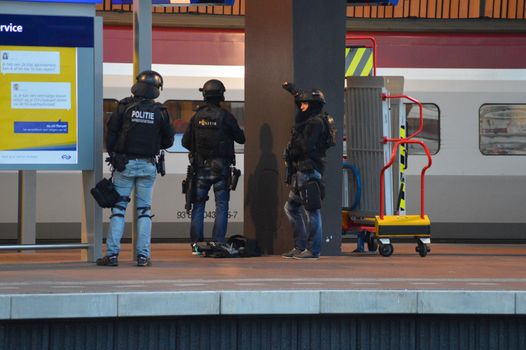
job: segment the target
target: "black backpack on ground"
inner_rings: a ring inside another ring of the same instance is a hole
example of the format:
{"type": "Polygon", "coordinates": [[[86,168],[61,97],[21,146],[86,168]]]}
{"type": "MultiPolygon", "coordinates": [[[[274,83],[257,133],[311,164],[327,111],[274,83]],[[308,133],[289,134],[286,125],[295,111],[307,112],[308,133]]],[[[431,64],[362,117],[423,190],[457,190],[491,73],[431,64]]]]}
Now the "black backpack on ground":
{"type": "Polygon", "coordinates": [[[230,244],[237,250],[240,257],[252,257],[261,256],[261,250],[256,240],[248,238],[242,235],[234,235],[228,238],[228,244],[230,244]]]}
{"type": "Polygon", "coordinates": [[[197,242],[197,251],[203,257],[224,258],[245,257],[253,257],[261,255],[261,251],[256,241],[247,238],[241,235],[236,235],[229,237],[227,243],[207,242],[197,242]]]}

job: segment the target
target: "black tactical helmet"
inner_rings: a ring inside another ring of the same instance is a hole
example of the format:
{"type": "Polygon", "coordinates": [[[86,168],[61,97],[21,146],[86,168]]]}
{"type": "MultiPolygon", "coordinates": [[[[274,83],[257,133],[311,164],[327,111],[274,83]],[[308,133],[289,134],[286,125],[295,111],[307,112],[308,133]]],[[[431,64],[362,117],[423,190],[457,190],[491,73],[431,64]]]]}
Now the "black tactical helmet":
{"type": "Polygon", "coordinates": [[[326,102],[324,94],[321,90],[317,89],[310,89],[312,90],[303,91],[296,97],[296,101],[299,102],[316,102],[322,105],[324,105],[326,102]]]}
{"type": "Polygon", "coordinates": [[[217,97],[225,99],[224,98],[224,94],[226,90],[224,84],[220,81],[216,79],[211,79],[204,83],[203,87],[198,89],[201,93],[202,92],[204,98],[217,97]]]}
{"type": "Polygon", "coordinates": [[[132,86],[131,91],[133,95],[150,99],[155,99],[160,95],[160,91],[163,87],[163,80],[162,76],[158,73],[149,69],[138,74],[136,78],[136,83],[132,86]]]}

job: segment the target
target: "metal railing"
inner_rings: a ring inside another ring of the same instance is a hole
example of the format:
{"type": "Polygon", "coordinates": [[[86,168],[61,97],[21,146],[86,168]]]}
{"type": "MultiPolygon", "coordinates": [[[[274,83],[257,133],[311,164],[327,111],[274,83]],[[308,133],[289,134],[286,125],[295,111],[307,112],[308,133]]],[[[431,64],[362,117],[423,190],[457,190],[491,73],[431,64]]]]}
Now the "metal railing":
{"type": "MultiPolygon", "coordinates": [[[[347,18],[395,19],[411,18],[428,19],[471,19],[480,18],[517,20],[526,19],[526,0],[400,0],[397,6],[347,6],[347,18]]],[[[233,6],[193,6],[177,7],[165,6],[154,7],[153,13],[181,14],[206,15],[245,16],[245,7],[247,0],[237,0],[233,6]]],[[[101,11],[132,12],[132,5],[114,5],[112,0],[103,0],[103,4],[97,5],[97,9],[101,11]]]]}
{"type": "Polygon", "coordinates": [[[22,244],[4,245],[0,245],[0,251],[17,250],[47,250],[70,249],[89,249],[92,245],[85,243],[61,243],[59,244],[22,244]]]}

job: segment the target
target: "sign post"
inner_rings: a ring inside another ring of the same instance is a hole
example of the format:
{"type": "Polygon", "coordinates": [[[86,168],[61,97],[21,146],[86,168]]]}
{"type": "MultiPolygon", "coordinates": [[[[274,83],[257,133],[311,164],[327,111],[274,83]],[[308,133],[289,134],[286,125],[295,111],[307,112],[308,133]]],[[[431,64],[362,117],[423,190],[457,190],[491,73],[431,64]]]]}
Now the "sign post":
{"type": "MultiPolygon", "coordinates": [[[[102,228],[102,211],[90,197],[89,190],[102,176],[102,82],[102,21],[95,16],[95,4],[99,0],[41,0],[37,2],[15,1],[1,1],[0,14],[0,106],[2,112],[0,123],[0,170],[19,170],[19,243],[27,243],[13,249],[44,249],[35,244],[36,213],[34,205],[36,197],[36,175],[38,170],[82,170],[83,210],[81,228],[81,243],[67,246],[87,249],[86,259],[92,261],[101,254],[102,228]]],[[[62,245],[46,245],[46,248],[61,249],[62,245]]],[[[0,246],[8,250],[11,246],[0,246]]]]}

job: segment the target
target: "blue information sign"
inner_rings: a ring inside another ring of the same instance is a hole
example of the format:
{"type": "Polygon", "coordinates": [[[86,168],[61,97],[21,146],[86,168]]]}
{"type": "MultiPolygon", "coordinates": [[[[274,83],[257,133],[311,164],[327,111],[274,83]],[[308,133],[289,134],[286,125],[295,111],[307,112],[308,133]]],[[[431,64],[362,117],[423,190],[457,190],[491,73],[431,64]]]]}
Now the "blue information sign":
{"type": "Polygon", "coordinates": [[[0,2],[3,1],[7,1],[26,2],[36,2],[55,3],[74,3],[93,4],[97,4],[102,2],[102,0],[0,0],[0,2]]]}
{"type": "Polygon", "coordinates": [[[22,15],[0,14],[0,44],[4,45],[31,46],[77,47],[93,47],[94,43],[94,22],[92,17],[54,16],[40,16],[22,15]]]}
{"type": "Polygon", "coordinates": [[[93,168],[93,137],[94,94],[94,44],[95,28],[94,17],[68,16],[49,16],[0,14],[0,110],[2,114],[0,118],[0,170],[34,170],[47,169],[87,170],[93,168]]]}
{"type": "MultiPolygon", "coordinates": [[[[207,5],[227,5],[229,6],[234,5],[235,0],[152,0],[152,5],[157,6],[186,6],[207,5]]],[[[132,4],[134,0],[113,0],[112,4],[132,4]]]]}
{"type": "Polygon", "coordinates": [[[399,0],[347,0],[347,4],[351,6],[395,6],[398,4],[399,0]]]}
{"type": "Polygon", "coordinates": [[[68,134],[68,122],[18,122],[14,121],[14,133],[17,134],[24,133],[35,134],[58,133],[63,133],[68,134]]]}

